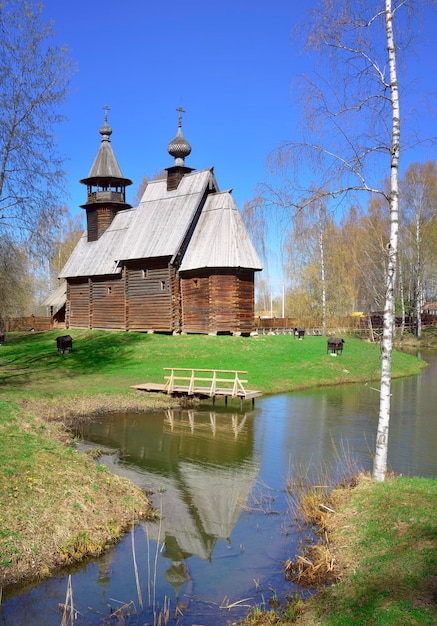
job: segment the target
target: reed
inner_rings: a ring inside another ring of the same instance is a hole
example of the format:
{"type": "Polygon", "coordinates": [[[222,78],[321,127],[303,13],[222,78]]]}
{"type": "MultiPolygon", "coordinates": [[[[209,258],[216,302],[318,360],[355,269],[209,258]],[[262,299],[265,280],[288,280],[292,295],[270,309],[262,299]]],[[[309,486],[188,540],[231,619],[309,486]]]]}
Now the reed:
{"type": "Polygon", "coordinates": [[[158,537],[156,542],[154,562],[153,577],[153,597],[152,606],[155,624],[158,616],[156,610],[156,590],[157,572],[158,558],[159,554],[164,548],[164,544],[161,545],[162,522],[163,514],[163,496],[164,490],[160,489],[159,491],[160,497],[160,501],[159,512],[160,510],[158,529],[158,537]]]}
{"type": "MultiPolygon", "coordinates": [[[[163,603],[163,607],[159,609],[157,605],[156,588],[159,553],[164,549],[164,543],[161,543],[163,508],[163,496],[164,490],[159,490],[160,496],[160,503],[158,511],[155,516],[158,520],[158,536],[156,542],[155,551],[154,555],[151,554],[149,530],[149,526],[147,523],[145,527],[147,554],[147,581],[148,607],[153,616],[153,622],[154,626],[161,626],[167,624],[170,618],[170,599],[165,597],[163,603]]],[[[131,542],[133,563],[135,580],[138,601],[142,611],[144,611],[144,605],[138,566],[137,559],[135,537],[135,529],[132,525],[131,534],[131,542]]]]}
{"type": "Polygon", "coordinates": [[[68,578],[66,596],[65,602],[63,606],[63,613],[62,617],[61,626],[74,626],[75,620],[75,615],[73,597],[72,583],[71,579],[71,575],[69,575],[68,578]]]}
{"type": "Polygon", "coordinates": [[[132,554],[134,567],[134,571],[138,601],[141,608],[143,611],[143,601],[141,587],[139,577],[137,562],[136,558],[135,539],[135,521],[133,517],[133,521],[131,531],[131,536],[132,554]]]}

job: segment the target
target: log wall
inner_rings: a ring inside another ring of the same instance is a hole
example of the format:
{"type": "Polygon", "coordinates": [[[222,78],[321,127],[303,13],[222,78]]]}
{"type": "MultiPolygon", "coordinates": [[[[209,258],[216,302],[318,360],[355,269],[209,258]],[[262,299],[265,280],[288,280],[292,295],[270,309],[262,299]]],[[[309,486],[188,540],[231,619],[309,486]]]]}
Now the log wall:
{"type": "Polygon", "coordinates": [[[162,332],[169,332],[175,330],[174,308],[173,295],[175,275],[174,268],[163,262],[150,260],[146,263],[130,264],[126,267],[126,277],[125,281],[126,287],[127,329],[140,331],[149,330],[154,330],[162,332]]]}
{"type": "Polygon", "coordinates": [[[109,205],[111,206],[100,206],[87,208],[87,227],[88,241],[95,241],[100,238],[100,237],[111,224],[117,212],[117,207],[109,205]]]}
{"type": "Polygon", "coordinates": [[[66,319],[65,319],[67,328],[71,327],[76,328],[90,328],[90,282],[86,279],[72,280],[67,281],[66,319]]]}
{"type": "Polygon", "coordinates": [[[94,278],[91,283],[90,296],[90,327],[96,329],[126,329],[125,304],[125,296],[124,281],[120,275],[116,277],[102,278],[98,277],[94,278]]]}
{"type": "Polygon", "coordinates": [[[181,278],[182,326],[183,332],[200,333],[250,333],[254,326],[254,279],[252,271],[223,270],[213,272],[192,272],[181,278]]]}
{"type": "Polygon", "coordinates": [[[142,331],[203,333],[250,333],[254,327],[254,271],[229,270],[193,272],[181,278],[173,267],[165,259],[127,263],[120,275],[68,281],[66,315],[66,327],[142,331]]]}
{"type": "Polygon", "coordinates": [[[210,297],[209,290],[210,286],[209,275],[197,275],[190,274],[181,279],[180,283],[181,295],[181,326],[183,331],[189,333],[208,333],[210,326],[210,297]]]}

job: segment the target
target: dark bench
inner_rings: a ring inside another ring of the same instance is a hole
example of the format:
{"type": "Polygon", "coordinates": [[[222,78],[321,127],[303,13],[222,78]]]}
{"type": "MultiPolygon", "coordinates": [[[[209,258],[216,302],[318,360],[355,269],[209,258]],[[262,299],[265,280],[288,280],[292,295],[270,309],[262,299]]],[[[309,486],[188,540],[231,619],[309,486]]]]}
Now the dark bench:
{"type": "Polygon", "coordinates": [[[345,340],[341,338],[329,338],[327,342],[327,353],[331,351],[331,354],[335,354],[342,353],[345,340]]]}
{"type": "Polygon", "coordinates": [[[56,338],[58,352],[67,353],[71,350],[72,352],[72,337],[69,335],[64,335],[56,338]]]}
{"type": "Polygon", "coordinates": [[[294,334],[295,338],[300,339],[302,339],[305,335],[305,330],[304,328],[296,327],[294,329],[294,334]]]}

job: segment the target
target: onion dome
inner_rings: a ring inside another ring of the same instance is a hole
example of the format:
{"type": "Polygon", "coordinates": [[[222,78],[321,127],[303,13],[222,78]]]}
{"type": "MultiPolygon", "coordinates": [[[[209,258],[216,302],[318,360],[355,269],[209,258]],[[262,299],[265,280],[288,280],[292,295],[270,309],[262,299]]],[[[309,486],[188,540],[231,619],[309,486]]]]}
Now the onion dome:
{"type": "Polygon", "coordinates": [[[101,127],[99,131],[102,136],[102,141],[108,141],[110,140],[110,136],[112,133],[112,128],[108,125],[107,120],[107,115],[106,113],[103,126],[101,127]]]}
{"type": "Polygon", "coordinates": [[[168,145],[168,150],[169,154],[175,158],[175,165],[184,165],[184,160],[191,152],[191,146],[188,142],[184,137],[182,131],[182,115],[185,111],[180,107],[176,110],[179,112],[178,129],[176,136],[168,145]]]}

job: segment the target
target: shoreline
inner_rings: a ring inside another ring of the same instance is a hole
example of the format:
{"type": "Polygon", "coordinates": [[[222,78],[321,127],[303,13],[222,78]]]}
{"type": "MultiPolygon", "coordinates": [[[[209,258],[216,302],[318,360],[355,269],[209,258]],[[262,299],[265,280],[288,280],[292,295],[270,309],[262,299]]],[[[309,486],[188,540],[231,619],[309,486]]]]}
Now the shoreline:
{"type": "Polygon", "coordinates": [[[0,520],[3,529],[1,536],[8,549],[0,552],[0,591],[6,598],[49,577],[60,574],[68,566],[98,556],[115,545],[139,520],[156,519],[156,512],[152,507],[149,494],[137,487],[129,480],[112,473],[90,454],[78,452],[69,429],[84,420],[92,420],[102,415],[117,411],[155,411],[177,405],[169,399],[147,398],[124,400],[118,397],[91,396],[82,402],[60,407],[58,401],[37,401],[30,406],[28,401],[19,402],[12,410],[12,418],[20,417],[28,437],[36,436],[38,472],[32,470],[26,466],[11,474],[7,484],[0,484],[1,490],[9,504],[8,511],[2,510],[0,520]],[[44,432],[43,444],[38,436],[39,430],[44,432]],[[53,483],[53,474],[58,478],[53,483]],[[40,452],[43,445],[47,450],[40,452]]]}
{"type": "MultiPolygon", "coordinates": [[[[21,436],[26,441],[24,454],[23,443],[18,442],[16,451],[11,445],[10,469],[0,479],[0,490],[2,501],[0,549],[0,587],[8,594],[60,572],[64,566],[100,554],[115,543],[142,516],[154,515],[147,495],[127,481],[110,473],[89,456],[75,450],[70,429],[85,420],[92,420],[107,413],[122,411],[157,411],[169,408],[185,408],[188,401],[161,394],[143,392],[121,393],[114,395],[87,391],[82,396],[70,395],[46,397],[26,396],[14,400],[13,396],[0,401],[0,409],[7,418],[0,422],[0,437],[15,444],[21,436]],[[59,483],[53,486],[53,475],[57,476],[59,483]],[[130,502],[122,502],[127,491],[130,502]]],[[[193,401],[189,406],[200,406],[200,402],[193,401]]],[[[331,384],[345,384],[344,379],[331,384]]],[[[285,390],[278,393],[293,393],[285,390]]],[[[308,384],[307,389],[315,387],[308,384]]]]}

